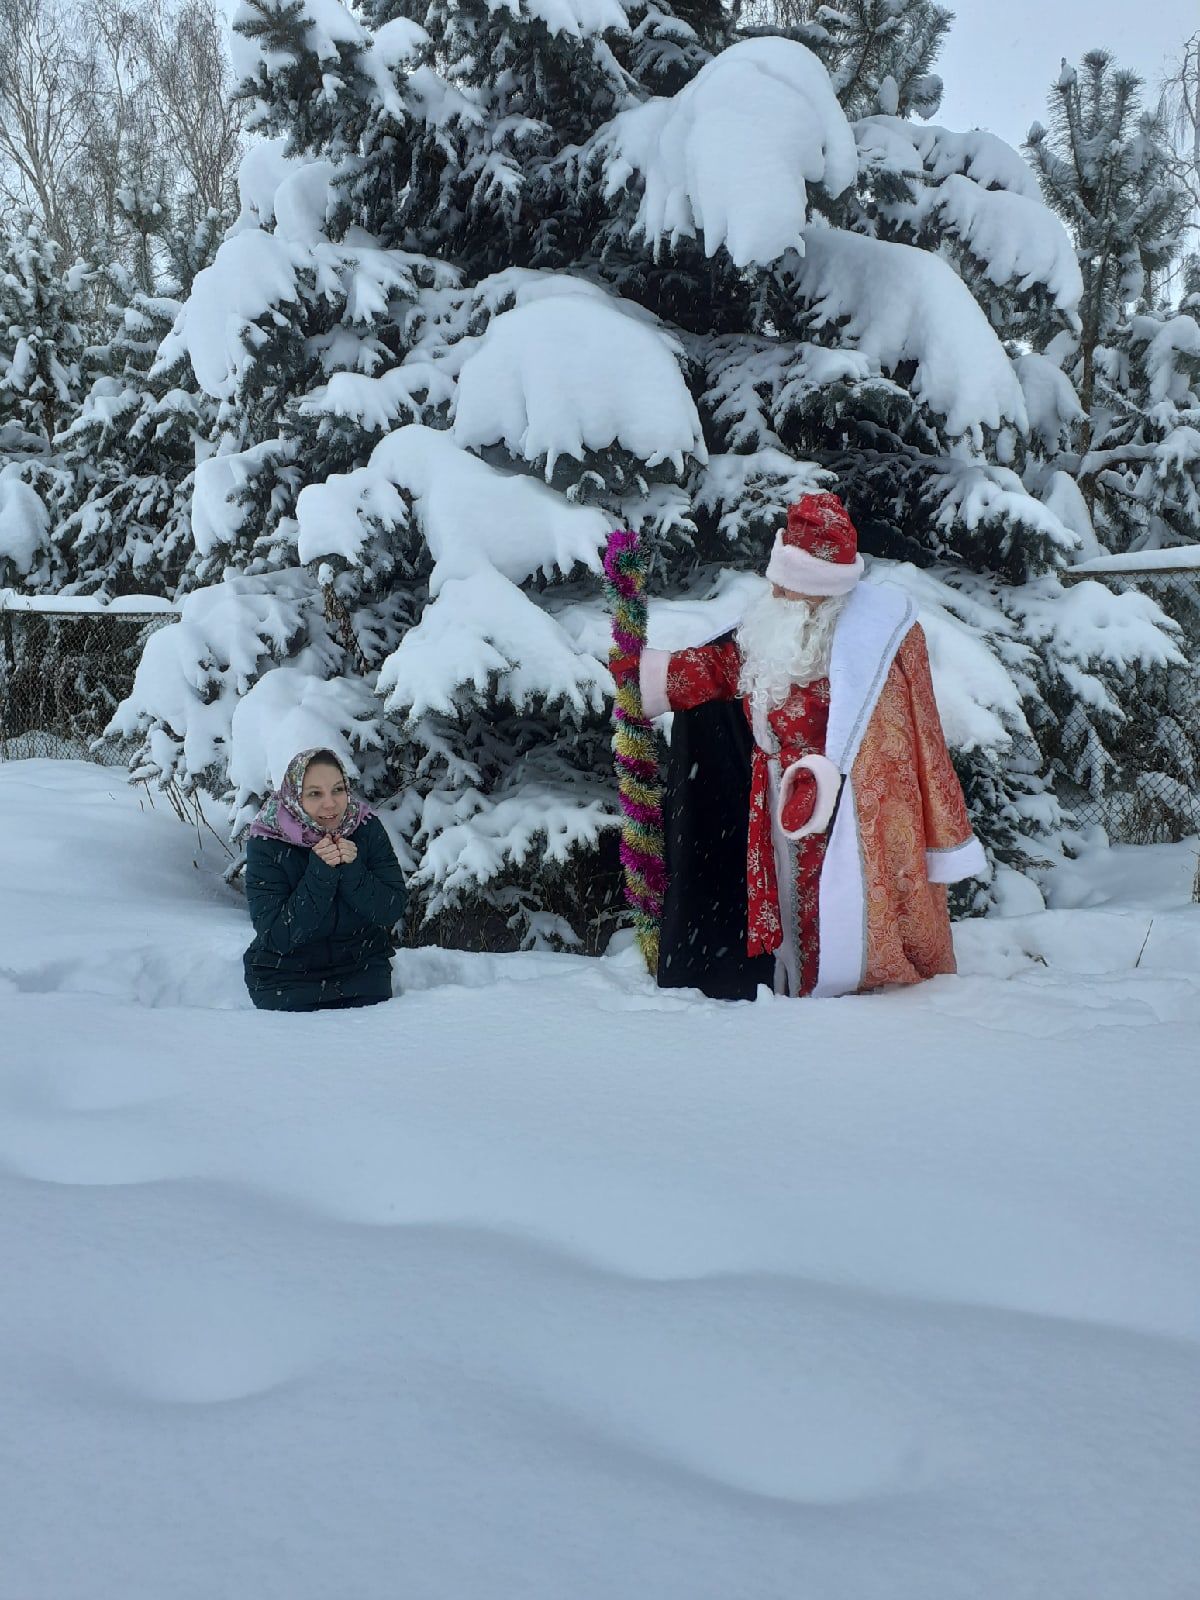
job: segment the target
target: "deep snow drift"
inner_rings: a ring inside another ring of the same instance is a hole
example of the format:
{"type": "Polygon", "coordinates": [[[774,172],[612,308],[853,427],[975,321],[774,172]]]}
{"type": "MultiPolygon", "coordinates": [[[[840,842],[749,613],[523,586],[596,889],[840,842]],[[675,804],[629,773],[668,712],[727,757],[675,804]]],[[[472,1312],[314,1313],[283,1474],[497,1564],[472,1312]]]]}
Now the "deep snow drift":
{"type": "Polygon", "coordinates": [[[962,1600],[1185,1600],[1200,1569],[1196,1160],[1200,910],[1189,903],[1194,846],[1095,853],[1059,875],[1048,911],[959,928],[963,977],[860,999],[725,1006],[654,990],[628,954],[609,959],[405,952],[396,965],[405,996],[375,1011],[294,1019],[249,1011],[239,979],[245,910],[219,882],[220,852],[94,766],[29,761],[0,765],[0,1496],[2,1600],[962,1600]]]}

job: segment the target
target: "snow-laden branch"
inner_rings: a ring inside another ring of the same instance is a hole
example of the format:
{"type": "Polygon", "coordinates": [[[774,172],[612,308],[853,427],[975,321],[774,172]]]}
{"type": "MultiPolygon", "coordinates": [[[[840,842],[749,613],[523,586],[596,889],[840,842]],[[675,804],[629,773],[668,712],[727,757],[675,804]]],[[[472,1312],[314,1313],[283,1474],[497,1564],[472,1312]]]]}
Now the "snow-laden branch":
{"type": "Polygon", "coordinates": [[[597,786],[592,794],[529,783],[516,795],[487,796],[471,791],[451,797],[436,791],[425,799],[415,843],[421,850],[421,864],[414,881],[429,891],[429,916],[477,894],[506,872],[526,864],[535,854],[544,864],[565,865],[576,851],[594,846],[602,832],[620,825],[607,797],[597,786]]]}
{"type": "Polygon", "coordinates": [[[241,803],[243,797],[259,797],[279,785],[296,751],[317,748],[331,749],[342,759],[351,775],[359,774],[361,752],[382,747],[377,700],[366,680],[346,675],[326,678],[292,665],[281,665],[264,672],[237,702],[231,718],[229,776],[241,803]]]}
{"type": "Polygon", "coordinates": [[[892,116],[874,115],[857,120],[853,126],[863,166],[924,178],[938,185],[953,175],[961,174],[982,188],[1019,195],[1034,202],[1041,202],[1040,188],[1032,169],[1016,150],[994,134],[978,129],[961,132],[892,116]]]}
{"type": "Polygon", "coordinates": [[[294,652],[305,631],[305,615],[312,605],[311,583],[306,573],[293,570],[262,577],[230,576],[217,585],[192,592],[180,602],[180,621],[151,635],[143,651],[129,697],[118,707],[106,733],[145,740],[136,770],[156,772],[165,781],[177,777],[188,786],[220,766],[228,755],[234,711],[267,663],[289,657],[306,671],[326,676],[337,662],[332,653],[294,652]]]}
{"type": "Polygon", "coordinates": [[[688,455],[702,462],[707,454],[698,413],[678,365],[678,342],[641,318],[624,315],[608,296],[575,293],[532,301],[494,318],[460,370],[453,433],[458,444],[477,449],[502,442],[512,456],[543,466],[548,481],[560,456],[582,459],[586,453],[620,446],[651,469],[668,462],[681,475],[688,455]]]}
{"type": "Polygon", "coordinates": [[[820,185],[829,196],[839,195],[855,181],[859,165],[854,137],[821,61],[800,43],[780,38],[757,38],[736,43],[712,60],[674,97],[653,99],[616,117],[595,139],[593,149],[603,157],[606,193],[612,198],[635,174],[641,178],[642,192],[635,228],[651,244],[701,236],[708,256],[725,247],[736,266],[768,264],[798,245],[808,214],[808,185],[820,185]]]}
{"type": "Polygon", "coordinates": [[[952,175],[928,198],[927,209],[938,214],[943,225],[982,263],[986,277],[997,285],[1013,283],[1022,293],[1042,284],[1058,309],[1073,314],[1083,297],[1083,281],[1074,245],[1061,221],[1040,201],[1002,190],[986,190],[964,176],[952,175]]]}
{"type": "Polygon", "coordinates": [[[24,577],[31,572],[39,556],[49,545],[50,514],[37,492],[22,479],[20,465],[12,463],[0,469],[0,563],[11,562],[17,574],[24,577]]]}
{"type": "Polygon", "coordinates": [[[378,686],[387,710],[414,721],[432,712],[454,716],[464,694],[484,703],[493,687],[499,697],[521,709],[541,700],[569,707],[578,715],[600,711],[612,684],[607,671],[593,655],[579,648],[558,622],[494,569],[483,569],[468,577],[449,580],[383,665],[378,686]]]}
{"type": "Polygon", "coordinates": [[[410,500],[434,563],[430,592],[435,595],[447,580],[492,568],[515,584],[541,573],[569,572],[577,563],[599,571],[599,551],[608,535],[610,519],[597,509],[574,506],[536,480],[495,469],[455,443],[447,433],[413,423],[389,435],[376,446],[366,466],[305,487],[297,501],[299,559],[306,564],[336,556],[352,566],[360,563],[365,542],[380,530],[407,522],[406,504],[410,500]]]}
{"type": "Polygon", "coordinates": [[[918,400],[945,419],[946,432],[955,437],[1013,424],[1023,433],[1029,425],[1022,390],[1004,348],[966,285],[946,262],[926,251],[838,230],[809,228],[804,257],[793,257],[787,269],[797,296],[812,309],[814,329],[836,328],[838,342],[860,351],[888,373],[907,362],[916,368],[910,388],[918,400]]]}

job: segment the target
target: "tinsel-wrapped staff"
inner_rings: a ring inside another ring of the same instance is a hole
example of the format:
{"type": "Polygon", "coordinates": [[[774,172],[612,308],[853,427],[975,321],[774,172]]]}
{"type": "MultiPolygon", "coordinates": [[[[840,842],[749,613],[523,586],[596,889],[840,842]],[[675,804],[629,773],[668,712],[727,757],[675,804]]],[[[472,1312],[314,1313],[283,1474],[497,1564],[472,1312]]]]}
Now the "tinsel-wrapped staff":
{"type": "Polygon", "coordinates": [[[621,858],[627,902],[633,908],[636,940],[651,974],[657,973],[660,919],[666,880],[663,835],[662,791],[654,732],[642,706],[638,668],[647,633],[646,562],[637,532],[621,528],[610,535],[605,557],[606,593],[614,615],[610,666],[616,685],[614,753],[622,818],[621,858]]]}

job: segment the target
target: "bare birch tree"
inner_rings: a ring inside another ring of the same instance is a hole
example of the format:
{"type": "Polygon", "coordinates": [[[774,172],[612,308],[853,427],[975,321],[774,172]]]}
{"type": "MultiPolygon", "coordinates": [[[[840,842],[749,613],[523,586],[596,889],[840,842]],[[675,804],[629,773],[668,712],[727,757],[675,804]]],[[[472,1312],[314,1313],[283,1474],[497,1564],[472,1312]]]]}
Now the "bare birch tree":
{"type": "Polygon", "coordinates": [[[75,247],[75,208],[94,123],[94,67],[86,39],[80,42],[76,14],[57,0],[0,0],[0,203],[7,213],[29,211],[69,258],[75,247]]]}
{"type": "Polygon", "coordinates": [[[1172,70],[1163,80],[1160,107],[1162,121],[1172,140],[1174,151],[1173,173],[1186,189],[1192,198],[1192,213],[1187,225],[1190,235],[1190,248],[1193,254],[1200,250],[1200,31],[1196,31],[1184,44],[1172,70]]]}
{"type": "Polygon", "coordinates": [[[0,212],[32,214],[55,242],[66,262],[77,256],[120,260],[143,290],[150,290],[165,260],[161,240],[167,227],[195,227],[211,213],[228,219],[234,202],[234,180],[241,139],[240,111],[231,103],[232,71],[225,52],[224,23],[211,0],[0,0],[0,212]]]}
{"type": "Polygon", "coordinates": [[[235,203],[235,179],[243,132],[241,107],[233,102],[232,70],[224,45],[222,20],[211,0],[187,0],[171,6],[164,0],[151,0],[140,8],[143,52],[150,71],[150,89],[159,139],[185,180],[199,212],[230,213],[235,203]]]}

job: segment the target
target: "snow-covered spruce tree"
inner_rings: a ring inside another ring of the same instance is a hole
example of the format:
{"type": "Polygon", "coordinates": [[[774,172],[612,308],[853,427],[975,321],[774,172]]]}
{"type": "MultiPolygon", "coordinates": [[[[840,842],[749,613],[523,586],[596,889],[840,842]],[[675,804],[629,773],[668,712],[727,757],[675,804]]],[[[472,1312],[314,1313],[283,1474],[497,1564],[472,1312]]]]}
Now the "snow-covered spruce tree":
{"type": "MultiPolygon", "coordinates": [[[[1079,457],[1073,453],[1086,414],[1061,366],[1062,352],[1079,348],[1087,295],[1086,259],[1073,259],[1070,238],[1043,205],[1033,174],[1011,151],[988,135],[949,136],[935,127],[908,131],[924,162],[926,186],[912,197],[879,189],[867,210],[881,235],[938,249],[952,260],[1004,344],[1022,387],[1029,429],[1003,428],[994,441],[994,460],[1017,470],[1023,484],[1076,536],[1081,556],[1096,552],[1096,539],[1075,479],[1079,457]]],[[[949,573],[953,586],[964,593],[997,570],[1009,578],[1044,573],[1034,581],[998,591],[997,599],[1023,645],[1035,647],[1022,709],[1038,742],[1040,774],[1059,790],[1064,779],[1097,794],[1129,741],[1131,722],[1124,709],[1141,693],[1165,692],[1172,653],[1161,631],[1158,609],[1130,595],[1116,614],[1126,624],[1110,634],[1111,601],[1097,586],[1065,591],[1052,572],[1063,558],[1026,524],[1011,548],[978,553],[959,538],[954,550],[981,574],[977,580],[949,573]]],[[[1014,755],[996,770],[963,774],[977,811],[979,784],[1007,789],[1020,810],[1039,809],[1048,820],[1053,807],[1030,772],[1028,741],[1019,738],[1014,755]]],[[[1002,639],[1001,654],[1014,653],[1002,639]]]]}
{"type": "Polygon", "coordinates": [[[117,277],[107,311],[113,338],[96,354],[97,373],[77,415],[55,440],[66,473],[61,494],[55,498],[56,543],[61,564],[60,593],[77,594],[174,593],[192,550],[190,514],[198,442],[203,449],[213,407],[198,389],[187,361],[156,362],[157,351],[170,332],[181,305],[173,297],[135,291],[121,268],[112,270],[117,277]]]}
{"type": "MultiPolygon", "coordinates": [[[[877,241],[935,253],[956,272],[1004,350],[985,340],[1000,406],[990,417],[981,407],[972,449],[956,437],[945,407],[891,409],[892,426],[867,419],[872,447],[862,450],[859,421],[845,435],[842,456],[828,457],[855,502],[864,506],[878,552],[904,557],[941,584],[940,605],[983,635],[1019,696],[998,710],[1001,736],[961,739],[955,750],[968,801],[992,852],[1012,866],[1037,861],[1064,821],[1053,788],[1087,741],[1116,737],[1116,697],[1103,687],[1129,681],[1143,660],[1141,648],[1113,650],[1104,628],[1091,628],[1053,573],[1072,557],[1079,524],[1087,525],[1072,481],[1053,471],[1080,408],[1070,382],[1040,351],[1077,330],[1082,283],[1069,236],[1041,201],[1033,174],[1010,147],[984,131],[956,132],[887,115],[870,115],[856,122],[861,168],[859,186],[845,207],[844,225],[877,241]],[[1071,607],[1082,624],[1065,651],[1057,646],[1067,635],[1042,623],[1071,607]],[[1097,715],[1079,715],[1081,699],[1096,707],[1097,715]],[[1080,666],[1089,677],[1081,696],[1080,666]]],[[[956,320],[946,328],[950,341],[963,341],[966,332],[956,320]]],[[[818,434],[810,448],[829,450],[818,434]]]]}
{"type": "Polygon", "coordinates": [[[85,378],[87,270],[79,263],[63,269],[58,249],[37,224],[26,216],[0,236],[0,583],[36,591],[57,588],[64,571],[51,535],[53,501],[62,493],[69,477],[55,449],[55,434],[79,404],[85,378]]]}
{"type": "Polygon", "coordinates": [[[1021,293],[1060,328],[1075,314],[1039,207],[1015,246],[1001,238],[1029,169],[996,140],[915,128],[904,115],[937,99],[918,34],[942,14],[913,0],[880,7],[867,116],[850,123],[815,48],[836,59],[852,38],[816,22],[797,38],[734,35],[731,10],[580,0],[422,7],[372,0],[355,16],[332,0],[246,0],[237,22],[263,143],[242,168],[243,217],[189,297],[173,336],[218,407],[215,453],[200,466],[192,517],[197,549],[183,623],[154,637],[120,728],[144,734],[141,771],[219,787],[242,819],[295,747],[330,742],[355,761],[374,795],[401,794],[395,817],[426,910],[537,938],[551,932],[599,943],[612,915],[594,853],[615,822],[605,699],[607,630],[594,573],[607,528],[633,521],[653,543],[660,638],[714,629],[753,583],[787,501],[823,482],[841,487],[883,572],[919,594],[946,720],[989,843],[1017,865],[1042,848],[1057,819],[1051,797],[1039,791],[1031,712],[1051,671],[1089,696],[1168,643],[1153,619],[1119,603],[1109,631],[1083,628],[1051,571],[1076,549],[1075,535],[1021,481],[1033,430],[1013,357],[1021,293]]]}
{"type": "Polygon", "coordinates": [[[142,203],[145,277],[137,279],[121,263],[110,263],[104,274],[101,334],[86,355],[91,382],[79,408],[55,438],[54,447],[64,469],[52,506],[63,593],[111,595],[138,592],[172,596],[194,551],[190,517],[197,457],[207,454],[215,425],[216,403],[200,389],[187,356],[167,340],[197,273],[212,260],[226,226],[215,211],[192,223],[193,197],[184,196],[176,217],[165,204],[144,202],[131,194],[124,197],[129,208],[142,203]]]}
{"type": "MultiPolygon", "coordinates": [[[[1082,462],[1081,473],[1094,475],[1098,526],[1107,544],[1136,553],[1161,551],[1164,564],[1192,560],[1200,549],[1200,278],[1193,266],[1184,279],[1184,297],[1178,307],[1132,308],[1098,353],[1092,448],[1082,462]]],[[[1200,776],[1200,663],[1193,649],[1184,651],[1190,658],[1144,684],[1136,718],[1131,718],[1118,749],[1115,775],[1129,810],[1128,829],[1133,836],[1181,838],[1195,832],[1200,816],[1196,782],[1200,776]]],[[[1182,626],[1186,640],[1200,639],[1200,602],[1193,584],[1146,575],[1126,579],[1156,597],[1182,626]]]]}
{"type": "Polygon", "coordinates": [[[764,60],[755,84],[747,46],[739,46],[707,67],[673,107],[640,107],[599,136],[611,193],[624,205],[619,225],[676,254],[698,235],[707,250],[726,250],[749,278],[742,325],[716,336],[698,327],[686,344],[705,374],[699,396],[712,456],[690,490],[703,549],[714,524],[743,560],[759,565],[776,509],[756,505],[754,470],[772,458],[814,462],[834,473],[873,554],[907,565],[886,569],[888,578],[918,587],[952,746],[981,832],[996,855],[1018,867],[1045,854],[1062,818],[1050,787],[1067,727],[1084,737],[1073,712],[1083,703],[1113,737],[1137,672],[1166,663],[1173,650],[1161,613],[1129,597],[1110,618],[1107,593],[1064,589],[1055,574],[1080,545],[1062,513],[1079,509],[1064,484],[1046,470],[1053,440],[1080,410],[1070,384],[1035,348],[1076,325],[1081,283],[1068,236],[1040,202],[1033,176],[1014,151],[988,134],[960,134],[910,121],[899,83],[918,84],[924,110],[936,88],[923,56],[919,74],[900,66],[939,20],[935,6],[883,5],[841,10],[841,34],[822,39],[811,23],[806,35],[836,81],[853,82],[857,105],[876,108],[853,122],[857,171],[834,192],[796,193],[805,124],[788,119],[764,60]],[[725,112],[708,113],[701,87],[717,102],[746,106],[746,122],[770,125],[741,171],[711,136],[725,112]],[[734,494],[721,501],[708,486],[735,461],[734,494]],[[845,72],[850,60],[871,60],[875,77],[845,72]],[[874,26],[883,36],[874,46],[861,32],[874,26]]]}
{"type": "MultiPolygon", "coordinates": [[[[1148,550],[1193,543],[1200,538],[1200,331],[1193,299],[1171,307],[1157,295],[1179,249],[1190,199],[1172,174],[1169,141],[1158,117],[1143,110],[1140,80],[1099,50],[1085,56],[1079,70],[1065,64],[1050,96],[1051,128],[1033,127],[1028,145],[1046,199],[1073,234],[1083,282],[1079,327],[1047,342],[1042,365],[1047,373],[1063,372],[1079,389],[1080,415],[1060,440],[1056,488],[1085,539],[1085,554],[1148,550]]],[[[1191,797],[1200,729],[1193,710],[1200,688],[1195,667],[1177,663],[1140,681],[1136,717],[1113,716],[1109,704],[1085,699],[1066,707],[1065,739],[1055,757],[1065,774],[1098,796],[1112,778],[1128,796],[1155,794],[1161,822],[1180,833],[1195,826],[1191,797]]],[[[1148,800],[1141,808],[1147,819],[1155,807],[1148,800]]]]}
{"type": "MultiPolygon", "coordinates": [[[[670,475],[703,443],[674,342],[643,314],[580,278],[515,270],[487,276],[486,264],[511,252],[487,240],[489,177],[476,165],[479,98],[435,74],[431,38],[399,16],[369,31],[338,7],[244,7],[243,31],[261,50],[245,63],[258,93],[260,128],[276,137],[252,151],[242,171],[243,216],[210,270],[198,276],[173,338],[219,405],[217,450],[199,469],[192,517],[197,549],[182,625],[152,643],[121,726],[145,732],[142,771],[221,787],[243,819],[294,748],[332,742],[357,765],[370,792],[403,795],[396,817],[430,912],[446,917],[469,902],[477,937],[485,901],[498,937],[602,938],[613,886],[579,864],[612,825],[605,627],[591,578],[585,607],[570,579],[595,568],[614,513],[585,505],[576,485],[670,475]],[[420,208],[407,189],[437,184],[420,208]]],[[[562,37],[518,19],[531,38],[531,87],[557,51],[563,97],[579,92],[568,58],[609,53],[593,29],[562,37]]],[[[495,114],[497,155],[522,120],[511,109],[495,114]]],[[[615,6],[600,21],[629,29],[615,6]]]]}
{"type": "Polygon", "coordinates": [[[1200,456],[1175,429],[1193,425],[1196,342],[1195,320],[1156,308],[1155,285],[1163,280],[1177,251],[1191,201],[1172,173],[1168,137],[1158,117],[1143,107],[1141,81],[1135,73],[1118,69],[1106,51],[1092,51],[1077,69],[1065,63],[1051,93],[1049,130],[1038,123],[1031,129],[1027,146],[1047,202],[1066,224],[1076,244],[1083,286],[1076,336],[1056,341],[1050,353],[1075,384],[1082,409],[1078,482],[1100,541],[1110,549],[1151,548],[1197,537],[1195,507],[1200,478],[1200,456]]]}

